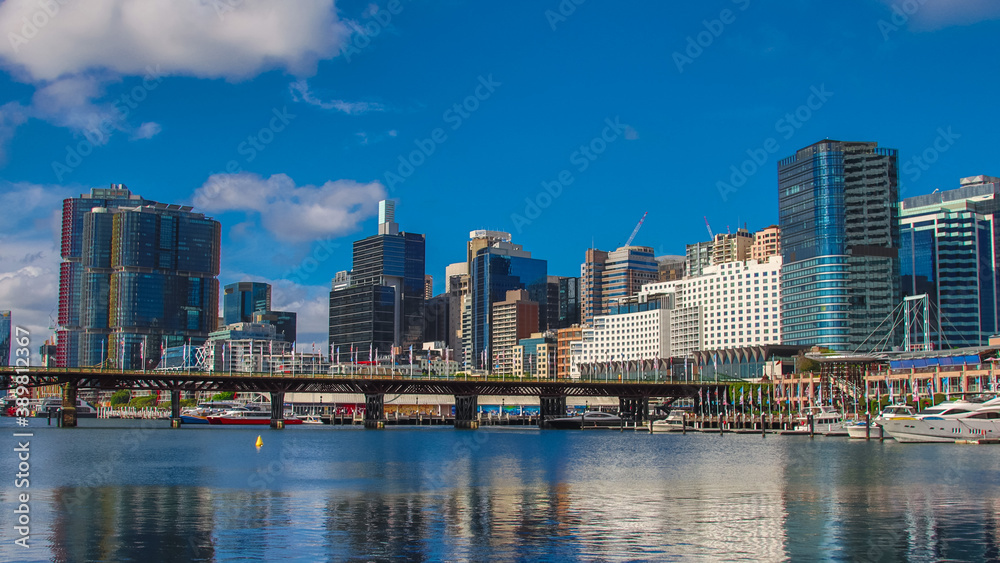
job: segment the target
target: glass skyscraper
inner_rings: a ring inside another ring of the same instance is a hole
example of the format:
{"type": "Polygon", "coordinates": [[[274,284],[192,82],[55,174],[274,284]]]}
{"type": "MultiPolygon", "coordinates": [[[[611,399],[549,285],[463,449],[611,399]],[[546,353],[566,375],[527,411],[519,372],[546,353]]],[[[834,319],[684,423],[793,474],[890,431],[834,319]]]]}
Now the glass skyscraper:
{"type": "Polygon", "coordinates": [[[11,337],[12,328],[11,321],[11,310],[0,311],[0,366],[10,366],[11,337]]]}
{"type": "Polygon", "coordinates": [[[526,290],[531,300],[539,305],[538,319],[546,319],[548,299],[547,261],[531,258],[531,254],[508,242],[497,242],[490,246],[478,250],[472,264],[470,282],[471,294],[471,334],[472,342],[470,357],[466,359],[470,366],[478,368],[489,366],[492,359],[491,330],[494,303],[504,301],[509,290],[526,290]],[[488,363],[483,363],[483,353],[488,363]]]}
{"type": "Polygon", "coordinates": [[[400,232],[394,220],[394,201],[382,201],[379,205],[379,234],[354,242],[353,248],[353,267],[346,285],[335,279],[330,296],[329,337],[331,346],[340,348],[340,362],[348,361],[350,347],[357,349],[378,348],[380,354],[389,353],[393,347],[398,347],[400,352],[411,346],[419,350],[424,338],[425,238],[423,234],[400,232]]]}
{"type": "Polygon", "coordinates": [[[93,190],[90,197],[73,198],[64,201],[63,238],[64,258],[60,292],[59,365],[70,367],[95,365],[104,360],[110,365],[132,369],[155,366],[161,348],[204,339],[217,323],[221,226],[218,222],[191,211],[190,207],[154,203],[131,195],[123,185],[111,190],[93,190]],[[99,202],[83,212],[79,213],[80,208],[99,202]]]}
{"type": "Polygon", "coordinates": [[[223,322],[227,325],[242,322],[254,322],[254,314],[271,310],[271,284],[256,282],[239,282],[225,285],[223,291],[223,322]]]}
{"type": "Polygon", "coordinates": [[[986,345],[989,337],[998,331],[998,301],[1000,285],[997,274],[1000,263],[1000,226],[995,222],[1000,208],[1000,179],[984,176],[975,176],[961,179],[961,188],[904,199],[900,213],[901,233],[901,283],[904,296],[927,295],[930,307],[930,336],[932,345],[938,349],[986,345]]]}
{"type": "Polygon", "coordinates": [[[783,345],[817,345],[839,351],[869,351],[881,343],[886,346],[901,344],[901,335],[892,330],[892,314],[901,301],[899,282],[899,228],[898,155],[896,149],[878,148],[877,143],[824,140],[799,150],[778,163],[780,229],[782,234],[782,323],[783,345]]]}

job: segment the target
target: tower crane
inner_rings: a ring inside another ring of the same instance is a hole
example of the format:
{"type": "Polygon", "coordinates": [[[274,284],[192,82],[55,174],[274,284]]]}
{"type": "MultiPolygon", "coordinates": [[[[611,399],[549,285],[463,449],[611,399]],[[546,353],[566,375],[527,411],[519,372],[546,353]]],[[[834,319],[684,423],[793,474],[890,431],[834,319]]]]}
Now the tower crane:
{"type": "Polygon", "coordinates": [[[704,216],[706,227],[710,236],[710,240],[714,240],[714,235],[710,227],[709,223],[707,219],[707,216],[704,216]]]}
{"type": "Polygon", "coordinates": [[[645,219],[648,214],[648,211],[644,213],[644,214],[638,223],[628,239],[624,246],[626,247],[630,245],[635,237],[639,231],[645,219]]]}

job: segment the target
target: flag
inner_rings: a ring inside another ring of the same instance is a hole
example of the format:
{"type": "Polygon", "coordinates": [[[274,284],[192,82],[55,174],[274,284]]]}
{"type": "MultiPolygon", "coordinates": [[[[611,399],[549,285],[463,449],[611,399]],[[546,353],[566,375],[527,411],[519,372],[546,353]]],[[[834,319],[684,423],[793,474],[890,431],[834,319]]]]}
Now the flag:
{"type": "Polygon", "coordinates": [[[374,344],[370,343],[369,352],[369,362],[371,362],[373,358],[373,345],[374,344]]]}
{"type": "Polygon", "coordinates": [[[411,344],[409,347],[409,362],[412,366],[413,360],[413,347],[411,344]]]}
{"type": "Polygon", "coordinates": [[[337,347],[336,350],[336,354],[337,362],[339,365],[340,361],[339,359],[340,357],[340,347],[337,347]]]}
{"type": "Polygon", "coordinates": [[[758,406],[762,408],[763,408],[763,405],[762,386],[758,386],[758,406]]]}

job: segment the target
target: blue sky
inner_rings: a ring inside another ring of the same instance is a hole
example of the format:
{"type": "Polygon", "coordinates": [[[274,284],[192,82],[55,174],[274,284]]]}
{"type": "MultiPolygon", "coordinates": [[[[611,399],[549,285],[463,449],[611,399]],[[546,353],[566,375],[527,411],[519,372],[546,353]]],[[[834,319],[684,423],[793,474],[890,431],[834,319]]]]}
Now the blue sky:
{"type": "Polygon", "coordinates": [[[565,1],[483,3],[458,1],[340,2],[305,0],[294,4],[250,0],[212,0],[168,3],[107,0],[64,4],[50,16],[35,1],[5,0],[0,9],[0,205],[11,211],[0,229],[0,308],[14,309],[14,321],[46,334],[58,295],[57,213],[60,199],[112,183],[123,183],[142,196],[164,202],[190,204],[223,222],[222,284],[247,279],[272,281],[275,307],[300,311],[302,342],[326,343],[326,300],[332,275],[351,266],[351,241],[374,233],[377,199],[394,197],[401,229],[427,234],[427,269],[441,292],[445,264],[462,260],[468,231],[480,228],[507,230],[557,275],[576,275],[586,247],[611,249],[624,243],[642,214],[650,212],[635,242],[672,255],[707,237],[703,216],[717,233],[745,224],[752,230],[777,222],[776,161],[821,138],[874,141],[900,150],[904,196],[954,188],[962,176],[1000,173],[996,139],[1000,6],[985,0],[936,0],[782,3],[724,0],[697,3],[565,1]]]}

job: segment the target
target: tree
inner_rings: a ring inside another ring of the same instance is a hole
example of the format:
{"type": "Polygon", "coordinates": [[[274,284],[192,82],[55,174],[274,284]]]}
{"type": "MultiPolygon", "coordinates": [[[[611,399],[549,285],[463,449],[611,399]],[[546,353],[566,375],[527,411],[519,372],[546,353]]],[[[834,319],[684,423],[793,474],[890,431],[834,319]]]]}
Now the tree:
{"type": "Polygon", "coordinates": [[[131,398],[131,394],[129,390],[125,389],[122,389],[115,392],[110,399],[110,405],[115,406],[124,404],[128,404],[131,398]]]}
{"type": "Polygon", "coordinates": [[[211,397],[211,401],[229,401],[235,399],[235,392],[223,392],[215,394],[211,397]]]}

